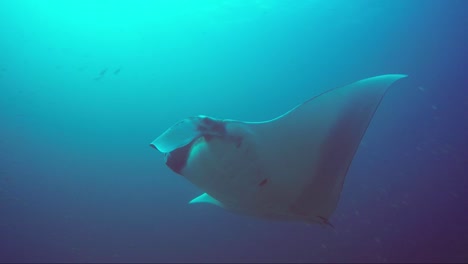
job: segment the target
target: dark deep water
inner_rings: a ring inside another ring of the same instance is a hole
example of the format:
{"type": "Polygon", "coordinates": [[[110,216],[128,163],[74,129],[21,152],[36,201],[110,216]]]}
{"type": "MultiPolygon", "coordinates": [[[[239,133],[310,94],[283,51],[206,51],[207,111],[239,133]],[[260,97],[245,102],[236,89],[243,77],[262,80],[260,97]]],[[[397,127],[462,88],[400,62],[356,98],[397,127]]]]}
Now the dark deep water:
{"type": "Polygon", "coordinates": [[[88,1],[0,0],[0,262],[247,262],[468,262],[468,256],[468,139],[468,48],[468,2],[421,0],[284,1],[280,0],[231,1],[88,1]],[[306,99],[323,91],[368,77],[388,73],[404,73],[410,76],[391,88],[379,107],[349,170],[338,207],[331,219],[336,230],[323,229],[318,225],[270,222],[234,214],[208,204],[187,205],[188,201],[202,193],[185,179],[171,172],[164,164],[162,155],[148,144],[175,122],[188,116],[201,114],[218,117],[255,121],[273,118],[306,99]]]}

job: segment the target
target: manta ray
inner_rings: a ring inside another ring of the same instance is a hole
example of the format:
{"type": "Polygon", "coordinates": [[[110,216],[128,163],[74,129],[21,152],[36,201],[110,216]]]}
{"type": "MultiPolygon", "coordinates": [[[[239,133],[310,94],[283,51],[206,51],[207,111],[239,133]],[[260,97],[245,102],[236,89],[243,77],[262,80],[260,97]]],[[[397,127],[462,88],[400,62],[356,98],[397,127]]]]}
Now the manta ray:
{"type": "Polygon", "coordinates": [[[336,209],[347,173],[354,156],[374,114],[389,87],[395,82],[407,76],[402,74],[389,74],[372,77],[330,90],[307,100],[281,115],[270,120],[258,122],[251,122],[228,119],[220,119],[203,115],[189,117],[176,123],[153,141],[149,145],[164,154],[165,164],[175,173],[180,175],[205,192],[188,203],[209,203],[240,214],[267,219],[285,221],[297,221],[332,226],[328,220],[336,209]]]}

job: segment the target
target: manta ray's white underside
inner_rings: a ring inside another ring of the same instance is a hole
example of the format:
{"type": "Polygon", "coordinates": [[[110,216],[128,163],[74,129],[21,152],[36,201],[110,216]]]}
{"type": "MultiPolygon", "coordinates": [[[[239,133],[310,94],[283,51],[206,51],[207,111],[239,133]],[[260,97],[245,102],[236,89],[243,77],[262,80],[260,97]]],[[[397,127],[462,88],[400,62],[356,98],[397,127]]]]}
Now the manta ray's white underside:
{"type": "Polygon", "coordinates": [[[406,75],[393,74],[373,77],[331,90],[308,100],[275,119],[262,122],[248,122],[226,119],[217,119],[205,116],[191,117],[178,122],[150,144],[165,155],[166,164],[175,172],[181,175],[206,192],[193,200],[190,203],[205,202],[214,204],[235,212],[264,218],[282,220],[297,220],[327,224],[329,218],[335,210],[342,190],[345,177],[354,155],[367,128],[378,106],[389,86],[406,75]]]}

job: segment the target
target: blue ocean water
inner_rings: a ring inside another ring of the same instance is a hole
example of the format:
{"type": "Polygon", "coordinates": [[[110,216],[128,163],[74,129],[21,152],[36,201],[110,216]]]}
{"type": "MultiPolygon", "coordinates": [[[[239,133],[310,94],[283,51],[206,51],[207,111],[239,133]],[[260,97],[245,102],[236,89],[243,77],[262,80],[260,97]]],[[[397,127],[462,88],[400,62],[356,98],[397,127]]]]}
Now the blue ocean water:
{"type": "Polygon", "coordinates": [[[307,0],[287,1],[279,0],[115,1],[0,0],[0,262],[423,262],[468,262],[468,152],[468,62],[468,5],[466,1],[404,0],[307,0]],[[295,222],[273,222],[232,213],[208,204],[189,205],[188,201],[204,192],[165,166],[162,154],[149,147],[149,143],[176,122],[186,117],[201,114],[215,117],[254,121],[267,120],[282,114],[303,101],[324,91],[369,77],[389,73],[402,73],[410,76],[391,87],[376,113],[350,167],[338,207],[330,219],[335,229],[295,222]]]}

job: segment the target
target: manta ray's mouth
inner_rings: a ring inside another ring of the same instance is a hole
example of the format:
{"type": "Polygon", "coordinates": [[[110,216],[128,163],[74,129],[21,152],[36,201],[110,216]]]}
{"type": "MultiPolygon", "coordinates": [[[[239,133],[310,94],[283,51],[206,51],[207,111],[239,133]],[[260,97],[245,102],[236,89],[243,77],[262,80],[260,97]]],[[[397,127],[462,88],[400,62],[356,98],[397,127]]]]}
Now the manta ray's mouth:
{"type": "Polygon", "coordinates": [[[185,167],[192,147],[194,143],[201,138],[207,141],[209,141],[215,137],[224,137],[226,133],[226,128],[224,123],[208,117],[202,116],[188,118],[179,122],[171,128],[167,130],[164,134],[150,144],[150,146],[164,153],[165,155],[164,159],[166,164],[171,170],[180,175],[182,175],[182,171],[185,167]]]}
{"type": "Polygon", "coordinates": [[[182,175],[182,171],[185,167],[193,144],[196,140],[194,140],[188,144],[184,146],[167,153],[165,153],[165,163],[171,170],[180,175],[182,175]]]}

